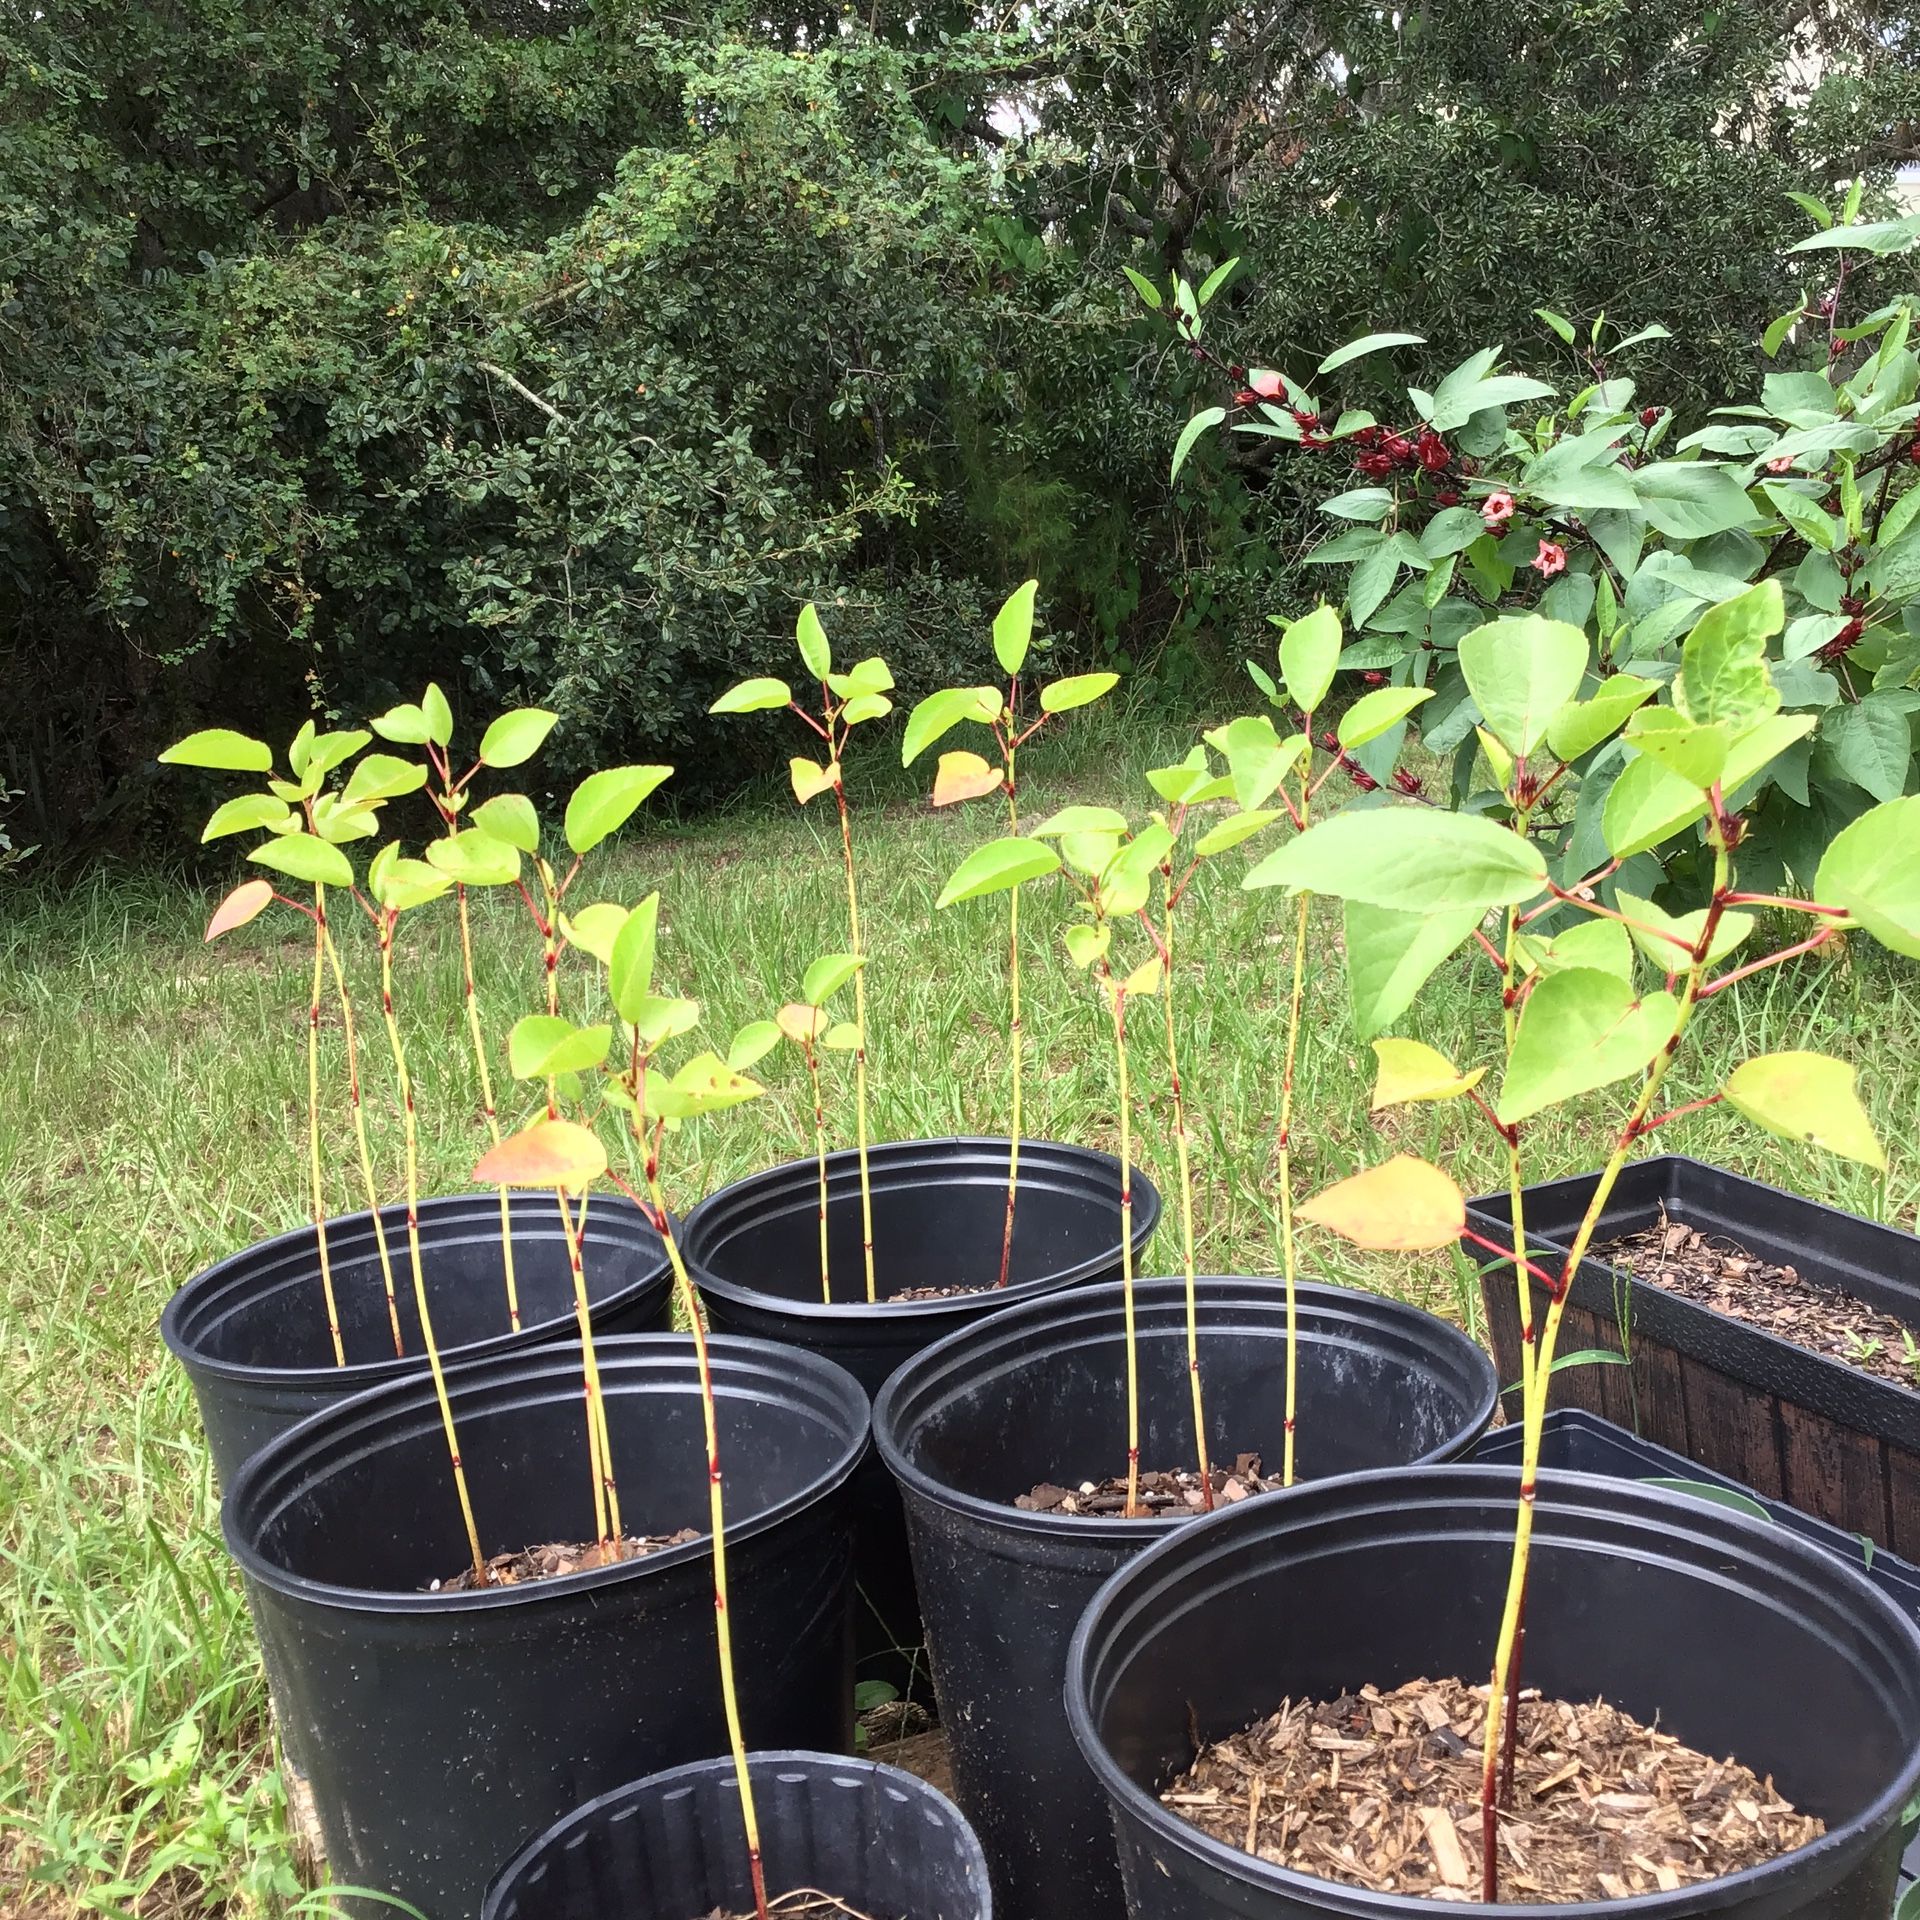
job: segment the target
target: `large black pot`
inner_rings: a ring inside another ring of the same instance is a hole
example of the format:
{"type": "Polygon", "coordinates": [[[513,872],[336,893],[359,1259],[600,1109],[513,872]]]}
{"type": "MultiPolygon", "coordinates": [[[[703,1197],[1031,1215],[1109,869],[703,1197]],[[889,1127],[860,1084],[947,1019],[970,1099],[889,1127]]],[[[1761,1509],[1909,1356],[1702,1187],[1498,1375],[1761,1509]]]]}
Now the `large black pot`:
{"type": "MultiPolygon", "coordinates": [[[[828,1155],[829,1263],[836,1295],[832,1305],[820,1299],[818,1162],[809,1158],[762,1171],[718,1191],[688,1213],[681,1246],[714,1327],[803,1348],[838,1362],[875,1394],[900,1364],[927,1346],[1033,1297],[1122,1277],[1119,1159],[1074,1145],[1022,1140],[1008,1287],[998,1289],[1010,1147],[1006,1138],[956,1138],[884,1143],[869,1149],[878,1302],[865,1303],[859,1156],[849,1150],[828,1155]],[[983,1285],[987,1291],[942,1300],[892,1301],[900,1289],[983,1285]]],[[[877,1461],[861,1476],[857,1632],[861,1674],[911,1686],[915,1667],[896,1650],[917,1650],[923,1632],[898,1494],[877,1461]]],[[[1151,1180],[1132,1171],[1133,1248],[1137,1260],[1159,1221],[1162,1200],[1151,1180]]]]}
{"type": "MultiPolygon", "coordinates": [[[[748,1754],[768,1895],[809,1887],[833,1896],[867,1920],[991,1920],[991,1898],[980,1844],[952,1804],[924,1781],[876,1762],[803,1752],[748,1754]]],[[[528,1844],[502,1870],[487,1894],[480,1920],[691,1920],[713,1913],[752,1913],[753,1899],[734,1763],[726,1757],[693,1763],[620,1788],[579,1809],[528,1844]]]]}
{"type": "MultiPolygon", "coordinates": [[[[406,1357],[396,1358],[371,1213],[363,1212],[328,1221],[327,1244],[347,1366],[334,1364],[312,1225],[248,1247],[202,1271],[174,1294],[160,1319],[163,1339],[191,1377],[218,1480],[224,1485],[260,1445],[318,1410],[388,1381],[425,1375],[426,1361],[414,1299],[404,1205],[381,1209],[406,1357]]],[[[521,1330],[509,1331],[496,1192],[430,1198],[419,1205],[423,1269],[436,1340],[448,1362],[565,1340],[575,1333],[574,1297],[564,1231],[553,1195],[526,1191],[510,1198],[521,1330]]],[[[663,1332],[668,1326],[672,1277],[660,1237],[630,1200],[602,1193],[589,1203],[582,1261],[597,1334],[663,1332]]]]}
{"type": "Polygon", "coordinates": [[[1546,1473],[1541,1479],[1524,1677],[1552,1697],[1607,1700],[1712,1755],[1733,1754],[1830,1827],[1824,1839],[1762,1867],[1670,1893],[1570,1904],[1448,1904],[1338,1885],[1286,1870],[1214,1840],[1162,1808],[1154,1794],[1193,1758],[1193,1739],[1214,1740],[1271,1712],[1284,1697],[1332,1697],[1370,1682],[1387,1688],[1421,1676],[1477,1676],[1487,1671],[1510,1555],[1518,1480],[1511,1469],[1471,1466],[1353,1475],[1199,1521],[1121,1570],[1098,1594],[1073,1640],[1066,1701],[1075,1736],[1113,1807],[1129,1913],[1138,1920],[1425,1920],[1437,1913],[1550,1920],[1887,1920],[1901,1845],[1900,1814],[1920,1778],[1920,1632],[1857,1571],[1793,1533],[1696,1499],[1591,1475],[1546,1473]]]}
{"type": "MultiPolygon", "coordinates": [[[[986,1848],[1001,1913],[1010,1920],[1113,1920],[1121,1904],[1103,1796],[1077,1756],[1061,1700],[1069,1638],[1089,1599],[1116,1567],[1188,1521],[1078,1518],[1021,1511],[1010,1503],[1041,1480],[1070,1485],[1125,1470],[1123,1292],[1108,1286],[1035,1301],[926,1351],[899,1371],[875,1404],[876,1447],[902,1488],[958,1798],[986,1848]]],[[[1297,1472],[1304,1477],[1456,1456],[1470,1448],[1492,1414],[1498,1384],[1485,1354],[1457,1328],[1399,1302],[1346,1288],[1301,1284],[1297,1472]]],[[[1202,1372],[1213,1460],[1257,1450],[1274,1472],[1283,1460],[1286,1312],[1283,1288],[1271,1279],[1209,1278],[1198,1282],[1202,1372]]],[[[1157,1278],[1136,1287],[1141,1364],[1143,1468],[1159,1471],[1194,1461],[1183,1282],[1157,1278]]]]}
{"type": "MultiPolygon", "coordinates": [[[[470,1920],[493,1869],[520,1839],[616,1784],[725,1749],[708,1536],[636,1561],[526,1585],[459,1594],[427,1589],[466,1564],[465,1542],[430,1382],[399,1381],[318,1415],[257,1452],[230,1482],[221,1520],[241,1572],[290,1750],[310,1779],[334,1879],[401,1895],[434,1920],[470,1920]]],[[[856,1382],[828,1362],[756,1342],[717,1338],[712,1345],[728,1506],[733,1640],[746,1733],[755,1745],[829,1750],[851,1744],[851,1479],[867,1443],[867,1404],[856,1382]]],[[[490,1551],[593,1537],[578,1349],[550,1347],[493,1356],[450,1371],[449,1387],[482,1543],[490,1551]]],[[[707,1495],[701,1405],[691,1340],[654,1334],[597,1342],[625,1528],[636,1535],[705,1526],[707,1495]]]]}

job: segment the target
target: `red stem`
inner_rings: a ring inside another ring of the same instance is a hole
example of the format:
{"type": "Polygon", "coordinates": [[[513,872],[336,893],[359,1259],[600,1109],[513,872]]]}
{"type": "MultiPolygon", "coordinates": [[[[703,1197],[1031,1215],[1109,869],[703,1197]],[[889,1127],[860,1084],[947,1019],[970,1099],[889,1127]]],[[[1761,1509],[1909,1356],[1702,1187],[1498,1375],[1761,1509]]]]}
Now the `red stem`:
{"type": "Polygon", "coordinates": [[[1782,950],[1769,957],[1749,963],[1720,976],[1700,988],[1696,1000],[1702,1000],[1737,982],[1790,959],[1812,952],[1828,942],[1841,930],[1828,925],[1805,940],[1782,950]]]}

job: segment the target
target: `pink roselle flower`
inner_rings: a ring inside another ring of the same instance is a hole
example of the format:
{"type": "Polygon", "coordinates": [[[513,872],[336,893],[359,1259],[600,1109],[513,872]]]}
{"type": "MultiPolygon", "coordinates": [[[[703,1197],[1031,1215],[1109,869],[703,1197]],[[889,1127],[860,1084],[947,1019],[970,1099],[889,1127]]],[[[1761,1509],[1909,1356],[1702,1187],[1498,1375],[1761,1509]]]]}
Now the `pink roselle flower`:
{"type": "Polygon", "coordinates": [[[1512,495],[1504,490],[1496,490],[1487,496],[1481,507],[1481,514],[1488,531],[1501,533],[1514,513],[1516,504],[1512,495]]]}
{"type": "Polygon", "coordinates": [[[1550,578],[1565,571],[1567,566],[1567,557],[1564,547],[1543,537],[1539,543],[1537,554],[1532,564],[1542,576],[1550,578]]]}
{"type": "Polygon", "coordinates": [[[1286,387],[1283,377],[1271,370],[1256,369],[1248,375],[1247,383],[1254,393],[1265,399],[1276,399],[1285,397],[1286,387]]]}

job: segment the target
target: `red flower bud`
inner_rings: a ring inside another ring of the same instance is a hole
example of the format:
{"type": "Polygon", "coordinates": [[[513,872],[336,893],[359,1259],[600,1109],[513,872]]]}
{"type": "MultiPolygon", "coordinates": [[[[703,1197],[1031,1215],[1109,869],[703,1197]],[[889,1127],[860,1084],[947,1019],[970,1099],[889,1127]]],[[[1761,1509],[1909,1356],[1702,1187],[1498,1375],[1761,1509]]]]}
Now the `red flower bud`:
{"type": "Polygon", "coordinates": [[[1403,794],[1410,796],[1420,796],[1423,792],[1423,785],[1419,778],[1408,769],[1402,768],[1396,770],[1393,778],[1395,787],[1403,794]]]}
{"type": "Polygon", "coordinates": [[[1383,670],[1365,670],[1362,675],[1363,682],[1371,688],[1387,684],[1388,676],[1383,670]]]}
{"type": "Polygon", "coordinates": [[[1321,417],[1318,413],[1302,409],[1294,409],[1293,414],[1294,420],[1304,433],[1317,430],[1321,425],[1321,417]]]}
{"type": "Polygon", "coordinates": [[[1436,504],[1444,508],[1449,508],[1459,505],[1461,496],[1455,489],[1445,488],[1436,492],[1434,496],[1436,504]]]}
{"type": "Polygon", "coordinates": [[[1258,397],[1250,388],[1241,388],[1234,394],[1234,405],[1241,407],[1254,405],[1258,397]]]}
{"type": "Polygon", "coordinates": [[[1650,428],[1656,424],[1661,416],[1661,409],[1655,406],[1649,405],[1643,409],[1640,415],[1640,419],[1642,426],[1650,428]]]}
{"type": "Polygon", "coordinates": [[[1420,465],[1429,472],[1443,471],[1451,462],[1451,452],[1443,438],[1431,429],[1421,431],[1415,444],[1415,449],[1420,465]]]}
{"type": "Polygon", "coordinates": [[[1383,430],[1376,424],[1357,429],[1350,437],[1354,445],[1364,449],[1372,449],[1380,443],[1383,437],[1383,430]]]}
{"type": "Polygon", "coordinates": [[[1343,765],[1356,789],[1362,792],[1371,792],[1377,790],[1378,783],[1363,769],[1351,761],[1343,758],[1343,765]]]}

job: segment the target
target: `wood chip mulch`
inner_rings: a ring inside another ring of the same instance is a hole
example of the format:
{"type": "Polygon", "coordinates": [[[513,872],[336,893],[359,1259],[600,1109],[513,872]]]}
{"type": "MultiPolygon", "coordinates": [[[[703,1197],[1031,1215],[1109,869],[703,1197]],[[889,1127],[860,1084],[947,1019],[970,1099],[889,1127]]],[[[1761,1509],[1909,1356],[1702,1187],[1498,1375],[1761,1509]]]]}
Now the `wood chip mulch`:
{"type": "Polygon", "coordinates": [[[1753,1255],[1733,1240],[1708,1234],[1664,1215],[1660,1222],[1595,1248],[1596,1256],[1630,1270],[1636,1278],[1870,1374],[1910,1388],[1920,1387],[1920,1335],[1903,1321],[1837,1289],[1804,1279],[1793,1266],[1774,1264],[1753,1255]]]}
{"type": "MultiPolygon", "coordinates": [[[[1049,1514],[1100,1518],[1124,1517],[1128,1482],[1123,1475],[1067,1488],[1043,1481],[1012,1503],[1018,1509],[1049,1514]]],[[[1153,1518],[1201,1512],[1206,1507],[1197,1468],[1169,1472],[1142,1472],[1139,1481],[1141,1511],[1132,1518],[1153,1518]]],[[[1216,1506],[1234,1503],[1256,1494],[1280,1489],[1281,1476],[1264,1476],[1259,1453],[1241,1453],[1231,1470],[1213,1466],[1211,1478],[1216,1506]]]]}
{"type": "MultiPolygon", "coordinates": [[[[543,1544],[491,1557],[485,1564],[487,1587],[505,1587],[552,1578],[647,1556],[701,1538],[699,1531],[687,1528],[666,1536],[626,1536],[605,1548],[596,1542],[543,1544]]],[[[480,1588],[471,1566],[458,1575],[433,1582],[428,1591],[464,1592],[480,1588]]]]}
{"type": "MultiPolygon", "coordinates": [[[[1211,1747],[1160,1796],[1164,1805],[1215,1838],[1291,1870],[1382,1893],[1418,1894],[1440,1902],[1477,1902],[1481,1893],[1480,1755],[1487,1687],[1422,1679],[1388,1692],[1370,1687],[1330,1702],[1286,1702],[1275,1715],[1211,1747]]],[[[1704,1756],[1602,1702],[1580,1705],[1542,1699],[1529,1690],[1521,1698],[1513,1810],[1500,1818],[1500,1895],[1505,1902],[1556,1904],[1673,1890],[1740,1871],[1807,1844],[1825,1833],[1824,1822],[1796,1811],[1745,1766],[1704,1756]]]]}

